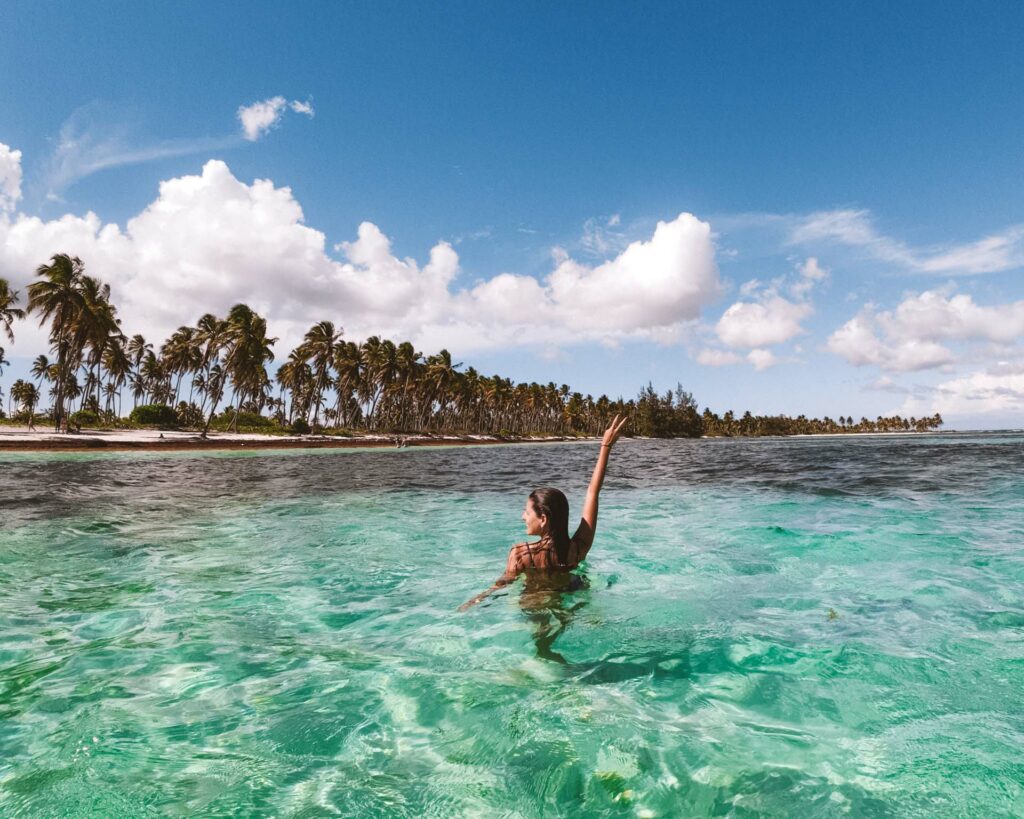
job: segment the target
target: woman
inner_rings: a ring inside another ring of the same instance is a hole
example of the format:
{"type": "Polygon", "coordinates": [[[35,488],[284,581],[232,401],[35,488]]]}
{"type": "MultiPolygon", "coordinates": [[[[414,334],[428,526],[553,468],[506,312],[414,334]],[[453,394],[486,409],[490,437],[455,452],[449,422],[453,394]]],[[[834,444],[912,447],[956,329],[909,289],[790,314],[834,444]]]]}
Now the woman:
{"type": "Polygon", "coordinates": [[[593,543],[596,527],[599,494],[604,478],[610,452],[627,420],[616,415],[604,434],[598,458],[585,499],[581,523],[571,539],[568,533],[569,506],[564,494],[554,488],[541,488],[533,491],[527,499],[522,517],[528,535],[541,537],[537,542],[516,544],[510,550],[505,572],[491,587],[462,605],[459,611],[465,611],[497,590],[514,582],[520,574],[525,574],[528,588],[538,585],[572,591],[574,577],[570,574],[585,558],[593,543]]]}

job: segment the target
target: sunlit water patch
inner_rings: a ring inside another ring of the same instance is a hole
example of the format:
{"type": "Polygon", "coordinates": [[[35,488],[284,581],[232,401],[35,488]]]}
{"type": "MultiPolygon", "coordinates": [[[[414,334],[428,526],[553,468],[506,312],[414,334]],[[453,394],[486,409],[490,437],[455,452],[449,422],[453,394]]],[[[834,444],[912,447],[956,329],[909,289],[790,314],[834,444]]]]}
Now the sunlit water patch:
{"type": "Polygon", "coordinates": [[[508,545],[519,538],[523,496],[536,484],[562,485],[577,509],[596,449],[585,444],[434,450],[83,456],[0,455],[0,816],[324,815],[406,816],[804,816],[1019,815],[1024,813],[1024,552],[1024,435],[748,441],[624,442],[613,456],[585,590],[552,598],[524,595],[517,586],[462,615],[454,609],[499,574],[508,545]]]}

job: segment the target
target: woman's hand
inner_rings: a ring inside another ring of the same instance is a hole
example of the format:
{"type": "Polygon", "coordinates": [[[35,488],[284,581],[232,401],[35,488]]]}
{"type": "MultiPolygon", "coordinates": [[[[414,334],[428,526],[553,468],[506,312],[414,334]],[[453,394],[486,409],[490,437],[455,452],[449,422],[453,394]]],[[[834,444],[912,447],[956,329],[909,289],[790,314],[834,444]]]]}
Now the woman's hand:
{"type": "Polygon", "coordinates": [[[603,434],[602,446],[611,448],[618,439],[623,428],[628,420],[628,416],[622,416],[620,421],[620,416],[617,414],[603,434]]]}

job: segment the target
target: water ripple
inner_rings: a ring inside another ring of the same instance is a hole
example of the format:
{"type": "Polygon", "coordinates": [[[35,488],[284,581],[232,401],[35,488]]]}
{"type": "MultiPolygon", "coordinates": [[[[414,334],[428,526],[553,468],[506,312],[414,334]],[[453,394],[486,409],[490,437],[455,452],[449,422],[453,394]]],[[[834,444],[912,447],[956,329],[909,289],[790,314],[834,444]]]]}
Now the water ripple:
{"type": "Polygon", "coordinates": [[[600,531],[583,590],[566,596],[523,594],[514,586],[463,616],[454,607],[493,580],[519,530],[522,499],[535,483],[561,485],[578,504],[596,451],[593,444],[430,450],[141,455],[0,455],[0,816],[114,816],[213,815],[349,816],[1014,815],[1024,811],[1020,693],[1024,684],[1024,435],[954,435],[790,440],[629,441],[616,451],[602,500],[600,531]]]}

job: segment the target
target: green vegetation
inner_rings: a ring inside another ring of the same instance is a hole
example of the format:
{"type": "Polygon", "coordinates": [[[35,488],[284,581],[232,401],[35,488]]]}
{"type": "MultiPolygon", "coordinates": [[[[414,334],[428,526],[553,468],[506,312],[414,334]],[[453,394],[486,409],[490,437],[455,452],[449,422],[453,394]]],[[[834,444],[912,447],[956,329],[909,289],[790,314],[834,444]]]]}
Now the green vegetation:
{"type": "Polygon", "coordinates": [[[69,424],[74,427],[98,427],[102,425],[102,421],[98,413],[91,409],[82,409],[72,413],[69,417],[69,424]]]}
{"type": "Polygon", "coordinates": [[[929,417],[905,419],[899,416],[878,417],[873,421],[863,417],[855,422],[852,416],[840,416],[837,421],[826,416],[823,420],[800,415],[794,418],[787,416],[754,416],[748,411],[738,418],[730,411],[721,416],[705,409],[702,418],[704,434],[710,436],[771,436],[825,434],[901,432],[924,432],[936,430],[944,423],[939,413],[929,417]]]}
{"type": "Polygon", "coordinates": [[[693,396],[678,385],[675,392],[671,391],[660,397],[654,390],[650,383],[640,393],[634,404],[631,427],[632,434],[650,437],[668,438],[681,437],[700,437],[703,433],[703,423],[693,396]]]}
{"type": "MultiPolygon", "coordinates": [[[[224,318],[205,313],[194,326],[181,326],[157,349],[141,335],[124,336],[108,286],[87,275],[82,260],[60,253],[36,270],[37,280],[29,286],[26,310],[17,309],[18,295],[0,278],[0,327],[13,342],[13,322],[31,314],[48,326],[53,359],[39,355],[30,370],[36,384],[19,379],[10,389],[8,412],[32,419],[46,383],[52,403],[47,416],[58,430],[66,419],[86,425],[123,425],[123,401],[126,388],[133,400],[129,423],[208,430],[346,434],[363,431],[400,432],[486,433],[508,437],[536,434],[578,436],[599,434],[617,413],[631,417],[630,434],[653,437],[745,436],[859,432],[926,431],[942,425],[941,417],[860,419],[769,416],[699,413],[695,399],[680,385],[661,396],[648,384],[633,401],[584,395],[563,384],[516,383],[499,375],[487,376],[453,361],[447,349],[426,357],[407,341],[399,343],[373,336],[360,343],[344,339],[342,328],[327,320],[315,323],[277,369],[273,382],[268,372],[276,339],[267,336],[266,320],[244,304],[235,304],[224,318]],[[231,406],[218,412],[226,397],[231,406]]],[[[7,362],[0,347],[0,375],[7,362]]]]}
{"type": "Polygon", "coordinates": [[[164,404],[149,404],[134,407],[130,414],[129,419],[133,424],[144,425],[154,425],[162,427],[173,427],[178,426],[178,417],[174,409],[164,404]]]}

